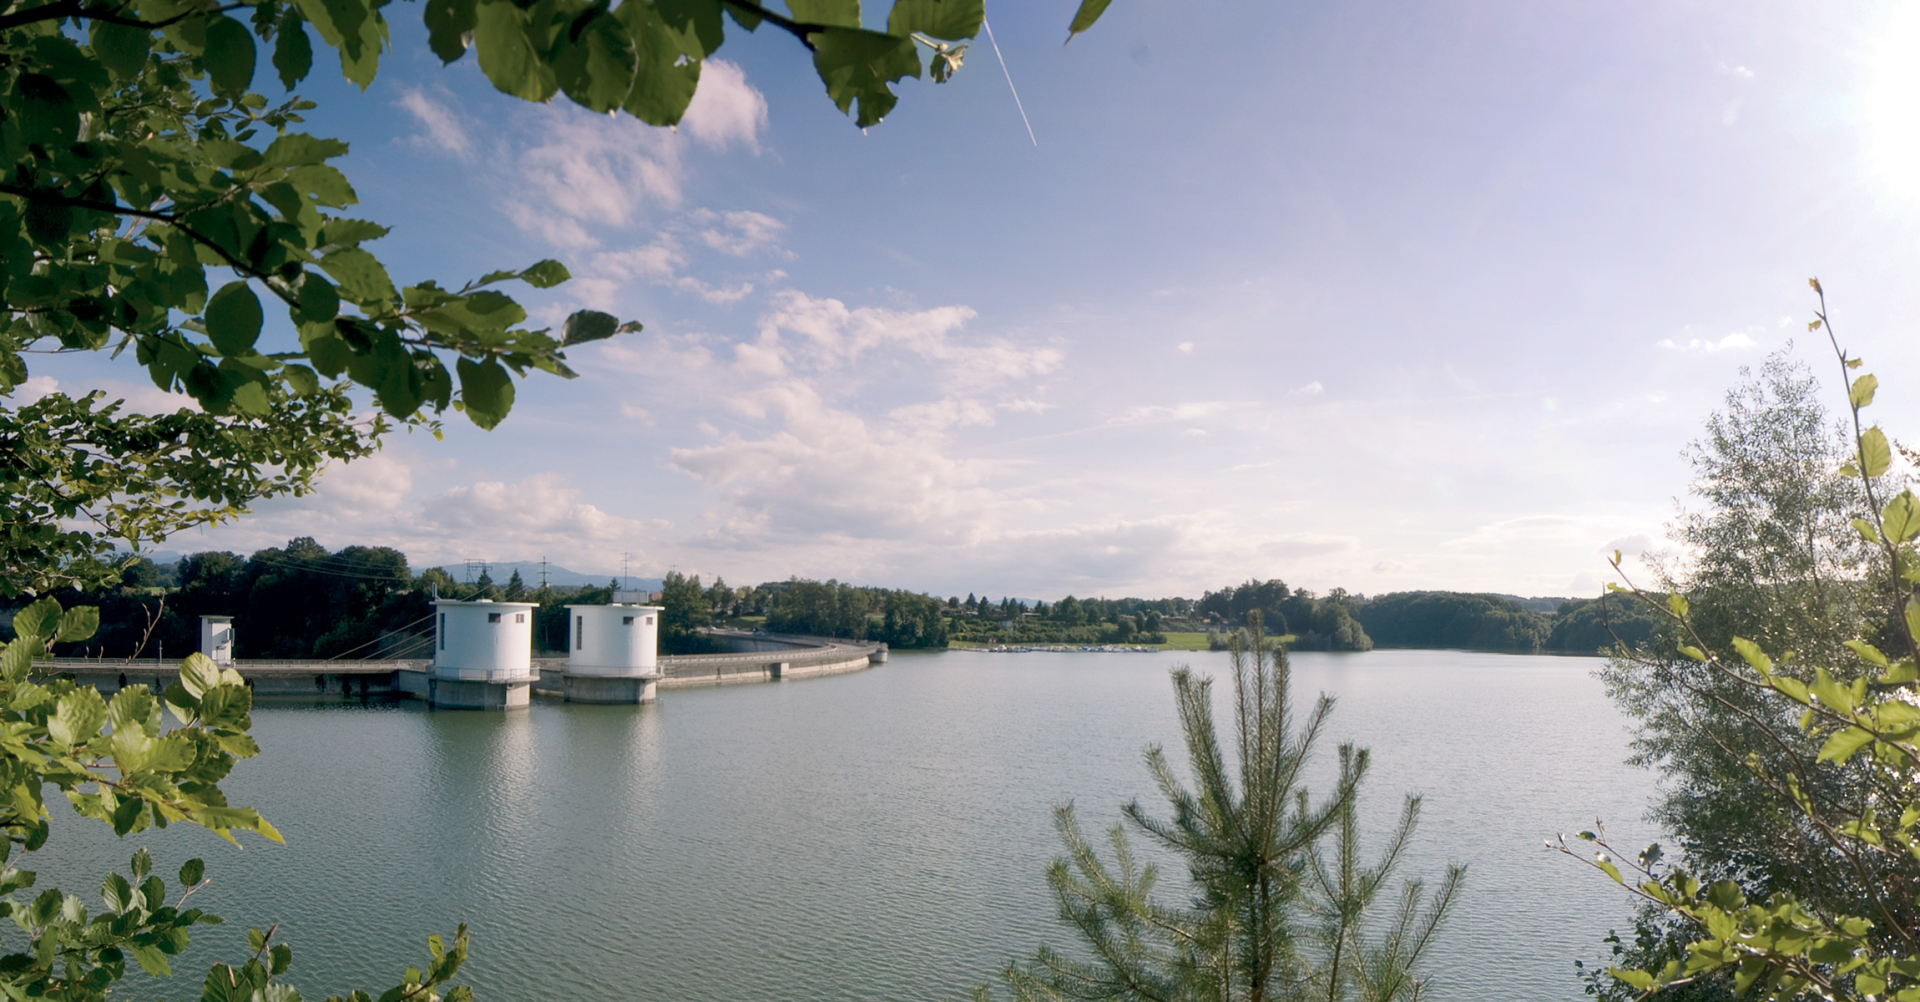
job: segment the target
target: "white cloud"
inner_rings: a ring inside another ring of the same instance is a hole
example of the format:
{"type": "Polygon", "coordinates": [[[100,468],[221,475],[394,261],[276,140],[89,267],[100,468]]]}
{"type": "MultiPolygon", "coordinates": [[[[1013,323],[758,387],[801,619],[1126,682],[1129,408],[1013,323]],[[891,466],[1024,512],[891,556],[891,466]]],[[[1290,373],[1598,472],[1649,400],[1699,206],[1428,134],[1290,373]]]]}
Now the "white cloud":
{"type": "Polygon", "coordinates": [[[420,122],[425,134],[414,138],[415,144],[436,147],[463,159],[470,156],[473,150],[473,143],[469,135],[471,125],[467,120],[447,104],[435,99],[419,88],[403,89],[397,104],[410,113],[420,122]]]}
{"type": "Polygon", "coordinates": [[[1194,350],[1194,342],[1188,341],[1184,341],[1177,344],[1177,349],[1181,352],[1191,354],[1194,350]]]}
{"type": "Polygon", "coordinates": [[[773,374],[791,367],[822,373],[843,368],[865,353],[895,348],[939,364],[938,371],[950,388],[970,392],[1047,373],[1059,368],[1065,356],[1059,349],[1022,344],[1001,337],[962,345],[953,339],[963,325],[977,315],[966,306],[948,306],[916,311],[899,311],[876,307],[849,308],[844,302],[789,290],[775,295],[771,309],[761,317],[758,341],[736,347],[741,365],[747,370],[773,374]]]}
{"type": "Polygon", "coordinates": [[[1170,405],[1135,405],[1127,408],[1109,422],[1118,425],[1147,424],[1197,420],[1212,417],[1234,409],[1249,406],[1248,402],[1222,401],[1196,401],[1170,405]]]}
{"type": "Polygon", "coordinates": [[[544,109],[543,142],[519,154],[517,166],[519,197],[508,200],[509,214],[523,229],[564,248],[577,249],[602,243],[590,229],[624,230],[646,206],[676,207],[682,199],[682,143],[668,132],[645,125],[629,116],[597,116],[575,107],[557,105],[544,109]]]}
{"type": "Polygon", "coordinates": [[[772,217],[754,211],[732,211],[719,214],[703,212],[693,216],[696,222],[708,222],[718,220],[717,224],[701,231],[700,237],[708,246],[722,253],[738,257],[773,246],[785,224],[772,217]]]}
{"type": "Polygon", "coordinates": [[[1317,379],[1307,384],[1297,388],[1290,392],[1294,395],[1305,396],[1316,396],[1324,393],[1324,387],[1317,379]]]}
{"type": "Polygon", "coordinates": [[[15,406],[24,406],[35,402],[44,397],[58,391],[59,381],[51,376],[31,376],[17,386],[12,395],[15,406]]]}
{"type": "Polygon", "coordinates": [[[1298,559],[1350,552],[1358,548],[1359,542],[1351,537],[1311,533],[1285,535],[1259,545],[1257,549],[1263,555],[1285,559],[1298,559]]]}
{"type": "Polygon", "coordinates": [[[1647,533],[1635,533],[1614,538],[1600,546],[1600,552],[1609,555],[1616,551],[1620,552],[1623,556],[1639,556],[1653,549],[1656,545],[1647,533]]]}
{"type": "Polygon", "coordinates": [[[283,498],[257,504],[255,513],[230,527],[171,540],[169,544],[192,550],[194,535],[209,540],[205,545],[244,550],[270,546],[297,536],[312,536],[331,548],[354,544],[395,546],[422,566],[476,555],[505,560],[544,555],[583,566],[604,566],[608,549],[629,548],[639,552],[655,543],[658,533],[654,524],[616,515],[580,500],[581,491],[550,472],[512,482],[487,480],[454,485],[425,498],[418,494],[408,461],[384,453],[327,470],[314,493],[302,498],[283,498]]]}
{"type": "Polygon", "coordinates": [[[744,72],[735,64],[725,60],[709,59],[702,64],[700,84],[679,126],[702,144],[718,149],[724,149],[737,144],[757,151],[759,133],[767,124],[767,104],[763,95],[747,81],[744,72]]]}
{"type": "Polygon", "coordinates": [[[1656,343],[1662,349],[1700,354],[1711,354],[1726,351],[1743,351],[1758,347],[1757,342],[1745,331],[1735,331],[1717,340],[1711,340],[1695,337],[1683,342],[1677,342],[1673,339],[1664,339],[1656,343]]]}
{"type": "Polygon", "coordinates": [[[978,487],[993,468],[987,461],[948,456],[938,421],[901,421],[872,425],[854,413],[828,405],[810,385],[788,379],[747,394],[745,405],[778,420],[781,429],[757,440],[730,433],[711,446],[672,449],[672,464],[711,489],[727,489],[732,513],[707,542],[715,546],[758,545],[770,540],[812,539],[833,540],[902,539],[929,531],[936,535],[961,530],[976,522],[989,498],[978,487]]]}

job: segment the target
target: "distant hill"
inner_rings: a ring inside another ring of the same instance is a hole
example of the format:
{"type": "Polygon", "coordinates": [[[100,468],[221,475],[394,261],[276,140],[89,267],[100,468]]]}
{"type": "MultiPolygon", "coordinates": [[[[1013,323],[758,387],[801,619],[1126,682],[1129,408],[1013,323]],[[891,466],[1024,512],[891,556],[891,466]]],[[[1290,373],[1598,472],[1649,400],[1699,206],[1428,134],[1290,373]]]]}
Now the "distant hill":
{"type": "MultiPolygon", "coordinates": [[[[541,580],[541,563],[532,561],[488,562],[485,569],[495,583],[503,585],[517,569],[527,587],[537,588],[541,580]]],[[[580,586],[602,586],[617,578],[618,574],[584,574],[550,563],[546,567],[546,580],[550,585],[563,587],[580,586]]],[[[663,588],[662,578],[629,576],[626,586],[635,590],[656,591],[663,588]]],[[[443,565],[439,568],[458,582],[467,583],[469,573],[468,564],[459,563],[443,565]]],[[[476,579],[481,571],[476,565],[471,572],[476,579]]]]}
{"type": "Polygon", "coordinates": [[[1572,599],[1565,597],[1527,597],[1505,594],[1497,594],[1497,597],[1514,602],[1524,609],[1549,615],[1557,613],[1561,606],[1572,599]]]}

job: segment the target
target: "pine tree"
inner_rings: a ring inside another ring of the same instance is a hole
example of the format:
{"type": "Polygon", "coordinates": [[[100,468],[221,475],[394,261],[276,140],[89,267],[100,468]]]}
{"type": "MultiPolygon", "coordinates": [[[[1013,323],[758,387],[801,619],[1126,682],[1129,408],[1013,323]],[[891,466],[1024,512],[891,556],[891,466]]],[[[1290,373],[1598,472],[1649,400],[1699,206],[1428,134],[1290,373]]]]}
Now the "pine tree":
{"type": "MultiPolygon", "coordinates": [[[[1232,641],[1237,776],[1222,751],[1212,715],[1211,679],[1197,678],[1183,666],[1172,675],[1195,787],[1183,785],[1158,745],[1147,748],[1146,764],[1173,811],[1171,819],[1156,819],[1135,801],[1109,833],[1114,862],[1104,861],[1078,825],[1071,805],[1056,810],[1056,823],[1069,854],[1047,870],[1062,920],[1081,938],[1086,960],[1042,948],[1028,961],[1010,965],[1002,974],[1009,995],[1020,1002],[1071,1000],[1142,1000],[1146,1002],[1393,1002],[1418,999],[1422,986],[1415,973],[1456,895],[1465,867],[1452,866],[1431,896],[1416,879],[1405,882],[1392,915],[1376,916],[1374,905],[1416,827],[1420,798],[1407,797],[1399,824],[1375,866],[1360,862],[1356,800],[1370,760],[1367,750],[1340,745],[1338,778],[1331,795],[1315,806],[1299,779],[1334,703],[1323,694],[1302,729],[1293,730],[1286,653],[1264,637],[1258,611],[1232,641]],[[1194,900],[1188,908],[1154,903],[1155,866],[1135,861],[1129,842],[1129,827],[1186,863],[1194,900]]],[[[976,1002],[992,1000],[989,987],[975,989],[976,1002]]]]}

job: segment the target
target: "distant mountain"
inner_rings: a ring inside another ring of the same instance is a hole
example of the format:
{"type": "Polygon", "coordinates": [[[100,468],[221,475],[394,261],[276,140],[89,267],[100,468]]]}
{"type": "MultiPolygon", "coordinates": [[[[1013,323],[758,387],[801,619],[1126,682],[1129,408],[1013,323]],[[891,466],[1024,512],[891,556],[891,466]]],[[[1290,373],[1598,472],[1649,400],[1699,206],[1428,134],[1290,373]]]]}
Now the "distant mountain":
{"type": "MultiPolygon", "coordinates": [[[[541,580],[541,563],[532,561],[490,562],[485,565],[486,571],[495,583],[503,585],[517,569],[525,585],[530,588],[538,587],[541,580]]],[[[550,563],[546,567],[546,580],[551,585],[564,587],[581,586],[602,586],[618,578],[618,574],[584,574],[550,563]]],[[[662,578],[629,576],[625,586],[637,590],[656,591],[662,588],[662,578]]],[[[469,564],[459,563],[443,565],[439,568],[459,583],[467,583],[469,579],[469,564]]],[[[482,570],[475,564],[470,573],[475,580],[482,570]]]]}

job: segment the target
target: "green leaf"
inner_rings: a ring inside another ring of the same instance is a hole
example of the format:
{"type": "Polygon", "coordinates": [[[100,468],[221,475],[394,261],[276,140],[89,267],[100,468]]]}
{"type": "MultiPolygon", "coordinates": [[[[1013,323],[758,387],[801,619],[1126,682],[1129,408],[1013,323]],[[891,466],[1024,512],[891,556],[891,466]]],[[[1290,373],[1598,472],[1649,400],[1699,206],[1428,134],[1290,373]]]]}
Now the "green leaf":
{"type": "Polygon", "coordinates": [[[1839,684],[1822,668],[1816,668],[1815,680],[1811,687],[1812,694],[1822,703],[1837,713],[1848,714],[1852,712],[1857,704],[1851,697],[1849,690],[1839,684]]]}
{"type": "Polygon", "coordinates": [[[53,634],[62,615],[62,608],[57,600],[49,596],[38,600],[15,613],[13,627],[17,636],[24,637],[47,638],[53,634]]]}
{"type": "Polygon", "coordinates": [[[179,670],[180,683],[192,697],[201,698],[220,685],[220,674],[218,666],[203,654],[194,653],[182,661],[179,670]]]}
{"type": "Polygon", "coordinates": [[[1904,621],[1910,636],[1920,643],[1920,600],[1910,598],[1906,604],[1903,611],[1904,621]]]}
{"type": "Polygon", "coordinates": [[[152,870],[152,857],[148,850],[143,847],[135,851],[131,858],[130,869],[136,880],[144,878],[152,870]]]}
{"type": "Polygon", "coordinates": [[[571,276],[567,268],[558,261],[547,259],[535,263],[519,273],[520,278],[536,288],[550,288],[570,280],[571,276]]]}
{"type": "Polygon", "coordinates": [[[199,884],[204,874],[204,861],[196,857],[183,864],[178,874],[179,883],[186,888],[191,888],[199,884]]]}
{"type": "Polygon", "coordinates": [[[1860,470],[1869,478],[1881,476],[1886,473],[1891,463],[1891,449],[1885,434],[1876,426],[1867,429],[1860,437],[1860,470]]]}
{"type": "Polygon", "coordinates": [[[1820,750],[1817,761],[1827,761],[1844,762],[1861,748],[1874,740],[1874,735],[1870,732],[1855,726],[1850,726],[1831,735],[1820,750]]]}
{"type": "Polygon", "coordinates": [[[1849,403],[1855,410],[1869,406],[1873,401],[1878,383],[1877,378],[1871,374],[1864,374],[1856,378],[1849,389],[1849,403]]]}
{"type": "Polygon", "coordinates": [[[262,166],[271,169],[322,164],[328,159],[346,155],[349,151],[348,144],[337,139],[316,137],[301,133],[288,133],[278,137],[264,150],[262,166]]]}
{"type": "Polygon", "coordinates": [[[592,11],[583,26],[577,22],[556,40],[551,60],[552,72],[561,90],[573,101],[597,113],[604,113],[620,108],[633,87],[636,63],[633,42],[623,22],[610,14],[592,11]]]}
{"type": "Polygon", "coordinates": [[[332,208],[340,208],[357,202],[357,195],[340,171],[329,165],[312,165],[288,170],[288,179],[297,189],[313,198],[318,204],[332,208]]]}
{"type": "Polygon", "coordinates": [[[235,281],[224,286],[211,297],[203,314],[208,335],[214,346],[224,356],[250,355],[262,329],[264,319],[261,303],[246,281],[235,281]]]}
{"type": "Polygon", "coordinates": [[[1671,612],[1675,615],[1683,618],[1688,615],[1689,607],[1688,603],[1684,596],[1676,592],[1669,595],[1667,603],[1671,612]]]}
{"type": "Polygon", "coordinates": [[[306,32],[305,22],[296,9],[289,8],[278,26],[272,60],[284,88],[291,90],[310,73],[313,61],[312,43],[306,32]]]}
{"type": "Polygon", "coordinates": [[[1625,983],[1637,990],[1642,992],[1652,989],[1657,981],[1654,975],[1644,971],[1619,968],[1610,968],[1607,973],[1616,979],[1625,983]]]}
{"type": "Polygon", "coordinates": [[[321,245],[328,247],[341,247],[356,246],[360,243],[385,236],[390,231],[388,227],[368,221],[344,218],[334,218],[326,221],[322,228],[321,245]]]}
{"type": "Polygon", "coordinates": [[[296,289],[297,307],[292,311],[297,321],[312,323],[329,323],[338,315],[340,300],[337,292],[333,285],[320,275],[312,272],[303,272],[296,289]]]}
{"type": "Polygon", "coordinates": [[[890,88],[891,83],[907,77],[919,78],[921,65],[915,44],[911,39],[856,29],[833,28],[814,33],[808,37],[816,46],[814,60],[817,72],[836,106],[845,114],[858,101],[856,124],[863,129],[877,123],[897,104],[897,97],[890,88]]]}
{"type": "Polygon", "coordinates": [[[207,27],[206,48],[203,60],[214,90],[231,94],[244,93],[252,83],[257,57],[253,34],[241,22],[229,17],[220,16],[211,19],[207,27]]]}
{"type": "Polygon", "coordinates": [[[661,21],[681,39],[682,47],[689,59],[700,60],[717,50],[724,42],[724,23],[721,11],[722,4],[707,0],[656,0],[652,5],[661,21]]]}
{"type": "Polygon", "coordinates": [[[1091,28],[1103,14],[1112,0],[1082,0],[1070,24],[1068,42],[1074,36],[1091,28]]]}
{"type": "Polygon", "coordinates": [[[1773,663],[1769,657],[1752,641],[1739,637],[1735,637],[1730,641],[1738,654],[1752,667],[1764,675],[1771,673],[1773,663]]]}
{"type": "Polygon", "coordinates": [[[1855,652],[1857,656],[1870,663],[1883,668],[1889,664],[1888,659],[1885,654],[1872,645],[1859,640],[1850,640],[1843,643],[1846,647],[1855,652]]]}
{"type": "Polygon", "coordinates": [[[161,977],[170,976],[171,972],[169,962],[157,947],[130,941],[125,947],[131,953],[142,970],[151,975],[161,977]]]}
{"type": "Polygon", "coordinates": [[[551,69],[540,57],[539,50],[529,33],[528,14],[507,0],[481,0],[477,8],[473,39],[482,71],[500,92],[534,102],[546,102],[559,87],[551,69]]]}
{"type": "Polygon", "coordinates": [[[100,612],[98,607],[90,606],[77,606],[64,611],[60,617],[56,641],[64,643],[78,642],[93,637],[99,628],[100,612]]]}
{"type": "Polygon", "coordinates": [[[476,0],[428,0],[425,10],[425,22],[429,31],[429,47],[446,64],[450,64],[463,56],[467,50],[467,34],[476,28],[476,0]]]}
{"type": "Polygon", "coordinates": [[[114,76],[123,80],[133,79],[145,66],[151,50],[152,37],[149,31],[131,26],[111,23],[93,18],[88,25],[89,41],[96,57],[114,76]]]}
{"type": "Polygon", "coordinates": [[[619,322],[616,317],[602,312],[590,310],[579,310],[567,317],[562,327],[562,344],[569,346],[609,338],[619,331],[619,322]]]}
{"type": "Polygon", "coordinates": [[[98,691],[89,686],[79,688],[60,697],[56,704],[56,712],[47,724],[49,736],[61,747],[70,747],[92,740],[98,733],[106,718],[106,704],[98,691]]]}
{"type": "Polygon", "coordinates": [[[858,29],[861,25],[861,13],[859,0],[788,0],[787,5],[794,19],[800,23],[825,25],[858,29]]]}
{"type": "Polygon", "coordinates": [[[343,75],[363,90],[370,85],[377,71],[379,55],[386,42],[386,25],[377,8],[367,0],[296,0],[299,10],[321,35],[323,40],[339,52],[343,75]]]}
{"type": "Polygon", "coordinates": [[[896,35],[905,35],[917,32],[936,39],[958,41],[972,38],[980,32],[984,17],[984,0],[896,0],[888,18],[888,33],[896,35]]]}
{"type": "Polygon", "coordinates": [[[461,400],[464,411],[475,424],[484,429],[491,430],[504,418],[512,406],[515,391],[510,376],[497,359],[489,358],[479,363],[463,357],[458,360],[457,371],[461,389],[461,400]]]}
{"type": "Polygon", "coordinates": [[[1851,519],[1850,524],[1863,541],[1870,543],[1878,542],[1880,537],[1878,531],[1872,522],[1859,518],[1851,519]]]}
{"type": "Polygon", "coordinates": [[[697,41],[688,33],[674,31],[663,21],[657,8],[652,4],[629,0],[615,10],[614,16],[624,24],[632,41],[635,67],[632,86],[620,107],[643,121],[656,126],[674,126],[680,121],[698,87],[701,63],[686,50],[699,48],[697,41]]]}
{"type": "Polygon", "coordinates": [[[320,260],[320,267],[337,282],[343,298],[364,306],[382,304],[392,300],[398,295],[385,268],[372,254],[356,247],[333,251],[320,260]]]}
{"type": "Polygon", "coordinates": [[[1920,498],[1916,498],[1911,489],[1905,489],[1893,497],[1882,510],[1881,521],[1881,532],[1888,542],[1896,545],[1920,536],[1920,498]]]}

